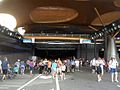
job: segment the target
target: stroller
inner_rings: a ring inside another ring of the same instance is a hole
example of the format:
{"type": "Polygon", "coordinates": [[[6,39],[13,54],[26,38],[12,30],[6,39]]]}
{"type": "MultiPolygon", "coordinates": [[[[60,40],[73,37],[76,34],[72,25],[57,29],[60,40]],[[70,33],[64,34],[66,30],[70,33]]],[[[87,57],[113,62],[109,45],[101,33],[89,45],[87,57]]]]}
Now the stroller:
{"type": "Polygon", "coordinates": [[[8,72],[8,79],[10,79],[10,80],[16,77],[15,76],[15,75],[11,67],[10,69],[9,67],[8,72]]]}

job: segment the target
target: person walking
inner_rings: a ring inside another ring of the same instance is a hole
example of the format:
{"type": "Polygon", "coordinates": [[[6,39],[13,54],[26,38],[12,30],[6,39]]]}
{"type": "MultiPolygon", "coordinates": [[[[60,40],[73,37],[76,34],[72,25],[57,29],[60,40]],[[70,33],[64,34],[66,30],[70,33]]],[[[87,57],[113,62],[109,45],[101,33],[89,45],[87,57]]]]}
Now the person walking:
{"type": "Polygon", "coordinates": [[[90,66],[92,69],[92,73],[95,73],[96,61],[96,59],[94,57],[90,62],[90,66]]]}
{"type": "Polygon", "coordinates": [[[0,74],[4,73],[2,71],[2,66],[1,55],[0,58],[0,74]]]}
{"type": "Polygon", "coordinates": [[[65,80],[66,79],[65,70],[66,72],[66,67],[64,63],[63,62],[61,69],[62,67],[62,75],[61,80],[65,80]]]}
{"type": "Polygon", "coordinates": [[[5,57],[3,62],[2,63],[2,67],[3,75],[2,80],[6,79],[6,75],[8,74],[9,63],[7,57],[5,57]]]}
{"type": "Polygon", "coordinates": [[[75,67],[76,71],[79,71],[80,63],[78,59],[76,59],[75,62],[75,67]]]}
{"type": "Polygon", "coordinates": [[[111,81],[113,82],[116,81],[114,82],[119,82],[118,79],[118,73],[117,68],[119,64],[118,63],[115,57],[111,57],[110,61],[109,62],[109,67],[111,75],[111,81]]]}
{"type": "Polygon", "coordinates": [[[47,66],[48,68],[47,73],[48,71],[48,76],[51,72],[51,68],[52,64],[51,60],[48,60],[47,66]]]}
{"type": "Polygon", "coordinates": [[[19,74],[20,66],[20,59],[19,59],[15,62],[14,66],[15,65],[17,69],[18,67],[18,73],[16,74],[19,74]]]}
{"type": "Polygon", "coordinates": [[[57,66],[56,59],[52,64],[52,75],[53,79],[54,79],[57,73],[57,66]]]}
{"type": "Polygon", "coordinates": [[[30,76],[33,76],[33,70],[35,65],[33,60],[30,60],[28,64],[29,64],[30,76]]]}
{"type": "Polygon", "coordinates": [[[21,75],[24,75],[26,67],[26,65],[24,61],[21,61],[20,69],[21,75]]]}
{"type": "Polygon", "coordinates": [[[98,82],[100,82],[102,79],[102,75],[103,77],[102,73],[102,69],[104,68],[100,67],[104,65],[104,64],[101,58],[99,57],[96,61],[96,70],[98,82]]]}

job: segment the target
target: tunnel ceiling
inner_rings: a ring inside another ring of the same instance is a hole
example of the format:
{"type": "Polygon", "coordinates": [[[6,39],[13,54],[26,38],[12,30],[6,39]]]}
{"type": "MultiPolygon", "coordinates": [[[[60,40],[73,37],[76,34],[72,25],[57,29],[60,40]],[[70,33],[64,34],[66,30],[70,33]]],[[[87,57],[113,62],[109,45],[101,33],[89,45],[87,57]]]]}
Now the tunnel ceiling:
{"type": "Polygon", "coordinates": [[[40,33],[42,32],[49,33],[90,33],[95,32],[95,30],[90,28],[89,26],[91,26],[97,29],[99,29],[103,26],[102,25],[97,14],[97,12],[99,13],[101,17],[104,24],[105,25],[109,24],[120,17],[120,1],[118,0],[3,0],[3,2],[0,2],[0,12],[3,13],[8,13],[14,16],[17,20],[17,27],[23,26],[26,30],[26,33],[40,33]]]}

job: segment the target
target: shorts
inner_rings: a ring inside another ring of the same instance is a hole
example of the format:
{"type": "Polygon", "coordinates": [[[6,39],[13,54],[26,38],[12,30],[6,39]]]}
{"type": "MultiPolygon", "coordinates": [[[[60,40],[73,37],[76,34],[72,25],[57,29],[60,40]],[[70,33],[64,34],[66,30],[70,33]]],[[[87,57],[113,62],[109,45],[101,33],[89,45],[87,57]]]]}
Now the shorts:
{"type": "Polygon", "coordinates": [[[62,73],[65,73],[65,71],[62,71],[62,73]]]}
{"type": "Polygon", "coordinates": [[[13,72],[16,74],[18,74],[18,72],[13,72]]]}
{"type": "Polygon", "coordinates": [[[98,73],[96,74],[101,74],[102,72],[102,70],[100,66],[98,66],[96,72],[98,73]]]}
{"type": "Polygon", "coordinates": [[[5,76],[8,72],[8,70],[7,69],[3,69],[3,73],[5,76]]]}
{"type": "Polygon", "coordinates": [[[33,69],[33,67],[29,67],[30,71],[34,70],[33,69]]]}
{"type": "Polygon", "coordinates": [[[78,68],[79,70],[79,66],[75,66],[77,70],[78,68]]]}
{"type": "Polygon", "coordinates": [[[95,66],[91,66],[93,67],[91,68],[95,70],[95,66]]]}
{"type": "Polygon", "coordinates": [[[117,68],[110,68],[110,73],[114,73],[117,72],[117,68]]]}
{"type": "Polygon", "coordinates": [[[74,69],[75,67],[75,65],[72,65],[71,68],[74,69]]]}
{"type": "Polygon", "coordinates": [[[52,68],[52,73],[56,73],[57,72],[56,68],[52,68]]]}

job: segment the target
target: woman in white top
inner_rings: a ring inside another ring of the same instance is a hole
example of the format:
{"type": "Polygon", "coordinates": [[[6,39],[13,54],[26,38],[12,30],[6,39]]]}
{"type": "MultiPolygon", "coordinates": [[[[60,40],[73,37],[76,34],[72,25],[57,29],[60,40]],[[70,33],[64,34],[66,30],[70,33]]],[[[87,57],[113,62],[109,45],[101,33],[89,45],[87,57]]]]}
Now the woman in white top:
{"type": "Polygon", "coordinates": [[[90,62],[90,67],[92,67],[92,73],[96,73],[95,72],[96,60],[94,57],[90,62]]]}
{"type": "Polygon", "coordinates": [[[65,80],[66,79],[65,74],[66,67],[64,63],[62,65],[62,75],[61,80],[65,80]]]}
{"type": "Polygon", "coordinates": [[[118,72],[117,71],[118,63],[116,59],[117,58],[111,57],[111,60],[109,62],[109,66],[111,74],[111,79],[113,83],[115,79],[116,82],[118,82],[118,72]]]}
{"type": "Polygon", "coordinates": [[[103,73],[103,66],[104,64],[101,58],[99,57],[96,61],[96,69],[98,80],[99,83],[102,79],[103,73]]]}
{"type": "Polygon", "coordinates": [[[75,67],[76,71],[79,71],[79,65],[80,63],[78,59],[76,59],[75,62],[75,67]]]}

